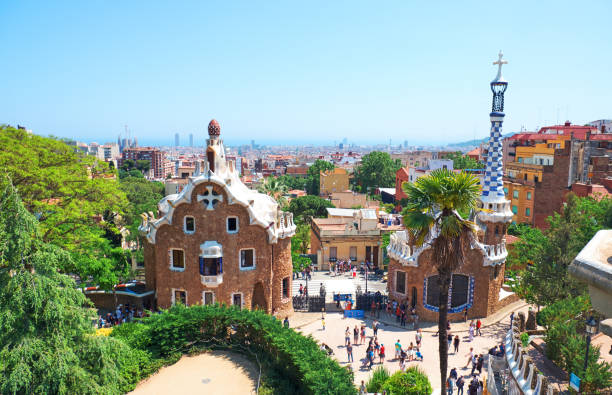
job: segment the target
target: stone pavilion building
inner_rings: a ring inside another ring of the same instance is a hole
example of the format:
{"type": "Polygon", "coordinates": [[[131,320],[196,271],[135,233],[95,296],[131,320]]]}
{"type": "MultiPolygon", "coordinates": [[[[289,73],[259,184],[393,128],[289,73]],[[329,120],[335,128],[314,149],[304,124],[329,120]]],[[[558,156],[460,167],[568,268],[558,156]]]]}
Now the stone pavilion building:
{"type": "Polygon", "coordinates": [[[273,198],[250,189],[242,183],[234,162],[226,160],[224,147],[220,135],[220,126],[216,120],[212,120],[208,127],[209,138],[207,142],[206,159],[201,171],[192,176],[180,194],[167,195],[158,205],[158,218],[151,213],[143,214],[143,221],[140,230],[145,240],[145,274],[147,287],[155,291],[157,307],[165,308],[179,302],[187,305],[221,303],[251,309],[260,308],[269,313],[289,314],[293,312],[291,295],[292,277],[291,240],[296,228],[291,213],[282,212],[273,198]]]}
{"type": "MultiPolygon", "coordinates": [[[[472,212],[471,217],[477,228],[477,235],[474,240],[464,262],[453,275],[449,292],[449,319],[462,319],[464,310],[468,309],[468,317],[485,317],[517,299],[513,293],[503,290],[505,260],[507,256],[505,238],[506,230],[512,219],[513,214],[510,208],[510,202],[505,197],[503,186],[502,146],[501,133],[504,116],[503,109],[504,93],[508,84],[501,75],[501,66],[505,63],[500,52],[500,59],[494,63],[500,67],[497,76],[491,84],[493,95],[493,104],[490,116],[491,126],[485,174],[478,206],[486,210],[472,212]]],[[[437,321],[439,308],[438,272],[432,258],[431,243],[437,235],[431,231],[422,246],[417,247],[411,244],[409,234],[405,231],[393,233],[387,249],[390,259],[388,281],[389,298],[401,301],[407,301],[408,305],[415,308],[421,319],[428,321],[437,321]]]]}

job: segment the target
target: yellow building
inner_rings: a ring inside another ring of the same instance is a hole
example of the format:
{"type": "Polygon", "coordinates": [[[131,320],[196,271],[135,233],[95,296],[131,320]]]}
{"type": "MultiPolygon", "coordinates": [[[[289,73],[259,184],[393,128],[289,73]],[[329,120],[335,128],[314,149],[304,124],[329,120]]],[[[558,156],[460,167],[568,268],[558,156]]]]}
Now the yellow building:
{"type": "Polygon", "coordinates": [[[347,170],[342,168],[336,167],[334,169],[322,172],[320,172],[320,196],[329,196],[335,192],[341,192],[349,190],[349,175],[347,170]]]}
{"type": "Polygon", "coordinates": [[[537,136],[540,138],[539,142],[534,142],[532,138],[528,136],[527,145],[520,145],[520,140],[523,135],[514,135],[510,139],[515,138],[515,161],[505,164],[504,179],[504,189],[507,199],[511,200],[511,209],[514,215],[513,220],[514,223],[523,223],[534,224],[534,196],[536,183],[541,182],[543,178],[543,172],[544,166],[552,166],[554,162],[554,155],[555,149],[562,149],[565,145],[566,136],[553,135],[549,138],[545,135],[537,136]]]}
{"type": "Polygon", "coordinates": [[[374,209],[351,210],[347,209],[327,209],[331,218],[316,218],[312,220],[311,229],[311,253],[317,255],[318,269],[323,270],[328,270],[330,266],[339,260],[347,261],[349,260],[358,265],[368,262],[377,267],[382,264],[381,231],[378,227],[378,220],[374,209]]]}

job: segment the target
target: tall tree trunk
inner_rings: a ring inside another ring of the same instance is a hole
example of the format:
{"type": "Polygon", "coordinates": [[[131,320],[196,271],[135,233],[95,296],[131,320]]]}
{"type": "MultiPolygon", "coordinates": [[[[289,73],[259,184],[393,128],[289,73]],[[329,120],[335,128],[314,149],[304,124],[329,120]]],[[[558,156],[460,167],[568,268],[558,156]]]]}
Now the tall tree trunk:
{"type": "Polygon", "coordinates": [[[441,386],[441,393],[442,395],[446,394],[446,383],[448,363],[447,321],[448,319],[448,297],[452,272],[445,270],[439,270],[439,286],[440,290],[439,295],[440,295],[439,304],[439,318],[438,322],[439,332],[439,354],[440,364],[441,386]]]}

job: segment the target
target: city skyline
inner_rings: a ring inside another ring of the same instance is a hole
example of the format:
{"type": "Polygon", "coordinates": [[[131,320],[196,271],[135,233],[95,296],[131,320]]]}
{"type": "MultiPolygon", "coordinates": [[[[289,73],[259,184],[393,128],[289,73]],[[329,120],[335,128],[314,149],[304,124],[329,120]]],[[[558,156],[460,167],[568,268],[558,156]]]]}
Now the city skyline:
{"type": "Polygon", "coordinates": [[[509,61],[504,74],[513,83],[505,98],[515,111],[506,119],[506,133],[569,121],[580,124],[611,116],[608,104],[612,81],[604,77],[612,56],[606,49],[606,26],[593,18],[611,10],[607,2],[592,2],[575,7],[556,3],[514,4],[494,19],[487,16],[491,9],[487,3],[469,6],[450,4],[439,9],[395,3],[385,8],[374,8],[362,3],[297,6],[243,3],[228,5],[191,4],[182,8],[169,5],[124,4],[111,8],[93,4],[50,4],[35,2],[1,6],[6,22],[0,29],[0,42],[12,60],[0,65],[0,73],[12,77],[5,81],[5,94],[0,101],[0,122],[25,125],[37,133],[99,142],[114,141],[127,124],[132,134],[144,143],[172,144],[173,135],[178,132],[183,142],[193,132],[195,145],[203,145],[206,123],[214,117],[223,126],[225,139],[237,141],[336,142],[381,143],[439,144],[485,138],[489,124],[480,110],[490,102],[487,86],[496,71],[492,63],[501,48],[509,61]],[[520,23],[527,31],[517,35],[517,24],[500,23],[503,19],[520,23]],[[585,21],[578,29],[567,29],[576,20],[585,21]]]}

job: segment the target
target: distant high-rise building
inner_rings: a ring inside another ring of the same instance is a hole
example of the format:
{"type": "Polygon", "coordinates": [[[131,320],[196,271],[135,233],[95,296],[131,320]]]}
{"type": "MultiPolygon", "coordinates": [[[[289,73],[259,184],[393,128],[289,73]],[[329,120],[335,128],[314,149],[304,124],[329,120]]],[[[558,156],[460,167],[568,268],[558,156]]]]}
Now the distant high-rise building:
{"type": "Polygon", "coordinates": [[[189,146],[192,147],[193,147],[193,134],[191,134],[193,133],[189,134],[189,146]]]}
{"type": "Polygon", "coordinates": [[[178,147],[180,142],[179,139],[179,134],[177,133],[175,133],[175,146],[178,147]]]}
{"type": "Polygon", "coordinates": [[[404,148],[405,150],[408,146],[408,140],[405,140],[404,143],[404,148]]]}
{"type": "Polygon", "coordinates": [[[253,149],[255,146],[255,140],[251,140],[251,148],[253,149]]]}

